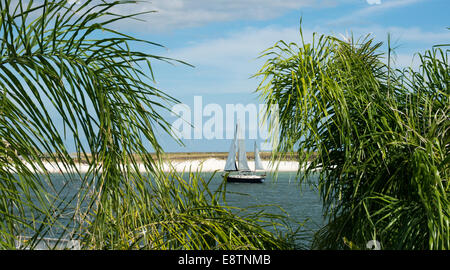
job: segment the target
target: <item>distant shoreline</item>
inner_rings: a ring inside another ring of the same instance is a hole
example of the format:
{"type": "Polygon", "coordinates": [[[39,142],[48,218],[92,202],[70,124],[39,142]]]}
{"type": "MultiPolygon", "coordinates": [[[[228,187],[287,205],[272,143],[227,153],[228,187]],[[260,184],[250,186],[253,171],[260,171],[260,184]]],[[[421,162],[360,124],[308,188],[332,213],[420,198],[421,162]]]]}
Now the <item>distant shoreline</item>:
{"type": "MultiPolygon", "coordinates": [[[[227,152],[170,152],[162,154],[162,164],[159,164],[164,172],[168,172],[172,171],[179,172],[198,172],[196,171],[208,172],[223,171],[228,154],[227,152]]],[[[299,163],[296,154],[289,154],[283,157],[283,159],[274,163],[271,160],[272,152],[260,152],[261,160],[266,172],[272,172],[276,171],[283,172],[297,172],[299,169],[299,163]]],[[[75,166],[67,169],[62,162],[47,161],[45,157],[41,160],[48,173],[69,173],[74,172],[85,173],[89,171],[89,164],[86,160],[90,158],[90,155],[84,156],[77,158],[75,153],[71,155],[75,162],[75,166]]],[[[250,169],[254,168],[254,152],[247,152],[248,165],[250,169]]],[[[139,157],[135,157],[138,164],[138,169],[141,173],[146,171],[145,167],[139,157]]],[[[24,163],[28,168],[33,171],[33,167],[38,168],[37,173],[41,173],[44,171],[37,165],[33,166],[32,164],[24,163]]],[[[155,159],[155,154],[151,154],[155,159]]],[[[305,165],[309,165],[308,161],[305,165]]]]}
{"type": "MultiPolygon", "coordinates": [[[[163,154],[163,159],[176,160],[180,160],[178,159],[184,160],[188,159],[190,160],[194,159],[205,160],[211,158],[222,159],[226,160],[227,156],[228,156],[228,152],[167,152],[163,154]]],[[[261,160],[270,160],[273,152],[267,151],[260,151],[259,153],[261,160]]],[[[282,159],[288,161],[293,161],[297,160],[297,156],[296,152],[291,154],[288,154],[282,159]]],[[[249,160],[254,160],[254,152],[247,152],[246,155],[249,160]]]]}
{"type": "MultiPolygon", "coordinates": [[[[204,160],[187,160],[181,161],[177,160],[173,160],[170,162],[176,172],[189,171],[190,168],[192,172],[199,170],[206,172],[223,171],[226,161],[225,159],[209,158],[204,160]]],[[[299,163],[296,161],[280,161],[273,164],[270,160],[262,160],[262,163],[266,171],[275,171],[276,169],[281,172],[282,171],[296,172],[299,168],[299,163]]],[[[168,161],[165,161],[163,167],[163,171],[170,171],[170,166],[168,161]]],[[[248,164],[250,169],[255,167],[253,160],[248,160],[248,164]]]]}
{"type": "MultiPolygon", "coordinates": [[[[194,172],[198,171],[207,172],[223,171],[226,161],[225,159],[209,158],[204,159],[174,160],[169,161],[165,160],[161,165],[163,171],[167,172],[171,171],[182,172],[194,172]]],[[[73,172],[86,173],[89,169],[89,165],[85,163],[75,163],[75,167],[67,168],[64,167],[63,163],[59,162],[54,162],[42,161],[48,173],[66,173],[73,172]]],[[[262,160],[262,163],[267,172],[272,172],[276,170],[280,172],[296,172],[299,168],[299,163],[296,161],[280,161],[273,163],[268,160],[262,160]]],[[[37,166],[33,166],[27,163],[25,164],[31,171],[33,167],[39,168],[37,172],[42,173],[43,171],[37,166]]],[[[138,163],[139,172],[145,172],[145,165],[138,163]]],[[[254,161],[249,159],[248,164],[250,169],[254,168],[254,161]]]]}
{"type": "MultiPolygon", "coordinates": [[[[211,159],[226,160],[229,152],[164,152],[161,156],[164,161],[178,161],[183,160],[181,161],[194,160],[204,160],[211,159]]],[[[292,154],[288,154],[281,159],[284,161],[297,161],[299,156],[295,153],[290,153],[292,154]]],[[[271,160],[272,152],[266,151],[259,152],[261,160],[271,160]]],[[[76,158],[76,154],[70,154],[77,162],[84,163],[88,163],[85,158],[86,157],[81,157],[81,161],[76,158]]],[[[254,160],[254,152],[248,152],[246,153],[248,161],[254,160]]],[[[156,158],[156,154],[150,153],[153,158],[156,158]]],[[[139,157],[135,157],[139,161],[139,157]]],[[[88,153],[88,158],[90,156],[88,153]]]]}

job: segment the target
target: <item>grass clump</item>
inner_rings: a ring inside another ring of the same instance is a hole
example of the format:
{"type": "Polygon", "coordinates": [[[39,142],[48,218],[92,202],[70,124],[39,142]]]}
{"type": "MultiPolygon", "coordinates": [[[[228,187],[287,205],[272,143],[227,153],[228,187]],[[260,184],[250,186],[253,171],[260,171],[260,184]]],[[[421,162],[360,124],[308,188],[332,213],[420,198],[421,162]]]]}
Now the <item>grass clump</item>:
{"type": "Polygon", "coordinates": [[[134,18],[140,14],[121,15],[115,12],[125,5],[134,5],[137,1],[27,1],[0,0],[0,249],[36,248],[47,236],[62,242],[67,239],[79,241],[81,249],[245,249],[288,248],[287,242],[266,230],[258,220],[262,215],[236,216],[227,207],[219,205],[217,200],[206,187],[202,179],[193,174],[186,180],[173,173],[166,176],[161,167],[163,150],[156,138],[155,128],[170,134],[170,125],[162,116],[177,100],[154,87],[152,61],[187,63],[145,52],[144,48],[162,45],[119,32],[113,26],[117,21],[134,18]],[[51,174],[45,162],[53,162],[60,172],[67,172],[58,177],[51,174]],[[81,173],[75,164],[81,161],[88,167],[87,173],[81,173]],[[69,154],[67,144],[72,144],[76,154],[69,154]],[[75,193],[68,192],[71,186],[80,186],[75,193]],[[142,46],[139,51],[133,50],[134,45],[142,46]],[[17,244],[25,237],[27,242],[17,244]]]}
{"type": "MultiPolygon", "coordinates": [[[[434,47],[419,55],[420,68],[392,69],[390,61],[383,62],[387,55],[381,52],[382,43],[376,42],[369,36],[358,39],[339,39],[332,36],[315,36],[310,44],[303,40],[301,44],[287,43],[280,41],[261,55],[269,59],[256,75],[262,77],[258,92],[268,105],[268,111],[278,105],[280,120],[280,134],[284,134],[280,139],[279,152],[317,153],[317,157],[300,177],[303,182],[319,170],[319,189],[329,223],[316,233],[313,248],[324,249],[366,248],[366,244],[371,240],[378,240],[382,249],[450,249],[450,206],[449,202],[450,148],[450,81],[448,55],[449,50],[444,46],[434,47]]],[[[392,50],[388,44],[388,58],[392,50]]]]}

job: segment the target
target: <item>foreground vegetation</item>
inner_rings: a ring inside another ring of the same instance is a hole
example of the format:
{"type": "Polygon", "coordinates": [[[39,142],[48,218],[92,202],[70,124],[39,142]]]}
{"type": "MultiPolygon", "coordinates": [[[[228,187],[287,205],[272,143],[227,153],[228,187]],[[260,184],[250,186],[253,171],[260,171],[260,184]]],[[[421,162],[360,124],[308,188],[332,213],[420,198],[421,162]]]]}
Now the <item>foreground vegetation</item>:
{"type": "Polygon", "coordinates": [[[82,249],[284,249],[294,247],[291,238],[265,228],[282,221],[284,217],[267,215],[263,213],[236,215],[244,209],[233,209],[225,205],[222,188],[215,192],[209,190],[204,179],[197,173],[188,175],[164,174],[158,164],[163,152],[155,136],[154,129],[160,128],[169,134],[170,126],[160,115],[177,101],[155,87],[151,61],[176,61],[144,52],[159,44],[143,40],[118,32],[110,27],[113,23],[135,16],[114,14],[113,10],[134,1],[105,2],[101,1],[24,1],[0,0],[0,245],[0,249],[35,248],[44,237],[78,240],[82,249]],[[48,161],[58,161],[61,169],[73,169],[56,181],[44,167],[42,156],[48,161]],[[91,169],[82,175],[73,164],[84,159],[91,169]],[[75,146],[76,156],[70,155],[65,146],[70,139],[75,146]],[[66,191],[72,184],[81,187],[74,195],[66,191]],[[148,174],[139,173],[138,162],[144,165],[148,174]],[[21,236],[28,236],[27,241],[19,244],[21,236]],[[134,45],[142,46],[140,51],[131,50],[134,45]]]}
{"type": "MultiPolygon", "coordinates": [[[[185,174],[163,173],[158,164],[165,156],[154,134],[156,127],[168,132],[170,127],[160,114],[178,101],[155,88],[151,61],[177,61],[131,49],[133,44],[148,47],[161,45],[118,32],[110,27],[114,22],[135,16],[114,14],[113,9],[133,2],[101,2],[89,0],[70,4],[65,1],[24,1],[0,0],[0,249],[33,248],[46,236],[78,240],[82,249],[294,249],[295,232],[288,228],[282,232],[267,229],[284,227],[286,217],[226,206],[226,184],[211,192],[208,187],[209,179],[203,179],[199,172],[185,174]],[[62,169],[73,168],[57,182],[45,169],[42,157],[49,161],[58,161],[62,169]],[[85,161],[91,169],[82,175],[73,165],[78,161],[85,161]],[[65,144],[71,139],[77,150],[75,156],[68,154],[65,144]],[[79,185],[79,190],[74,195],[66,191],[70,185],[79,185]],[[143,163],[148,173],[139,173],[138,163],[143,163]],[[18,246],[23,234],[30,237],[18,246]]],[[[341,40],[328,36],[316,36],[312,43],[288,44],[281,41],[262,55],[270,59],[257,75],[262,77],[259,92],[269,106],[279,106],[280,124],[282,137],[275,158],[286,158],[283,153],[297,152],[299,161],[310,160],[311,164],[300,178],[304,182],[319,169],[319,189],[329,223],[315,235],[313,249],[365,248],[368,241],[377,240],[383,249],[448,249],[450,245],[449,204],[450,145],[449,132],[450,101],[448,51],[445,47],[437,47],[418,55],[421,64],[419,69],[394,70],[384,56],[390,59],[390,47],[386,56],[380,52],[381,44],[368,37],[357,40],[341,40]]]]}
{"type": "Polygon", "coordinates": [[[391,66],[391,49],[388,41],[387,55],[381,49],[382,43],[377,43],[369,36],[358,39],[341,40],[331,36],[316,36],[311,43],[294,44],[290,44],[280,41],[261,55],[269,59],[257,75],[262,78],[258,91],[269,107],[279,105],[281,141],[278,148],[280,152],[296,151],[300,153],[317,152],[318,156],[304,174],[298,176],[305,182],[316,169],[320,169],[319,188],[328,222],[315,236],[313,248],[324,249],[366,248],[367,243],[372,240],[378,241],[383,249],[450,249],[450,215],[449,192],[450,160],[450,81],[448,51],[447,46],[437,46],[416,56],[421,62],[417,71],[410,68],[395,71],[391,66]]]}

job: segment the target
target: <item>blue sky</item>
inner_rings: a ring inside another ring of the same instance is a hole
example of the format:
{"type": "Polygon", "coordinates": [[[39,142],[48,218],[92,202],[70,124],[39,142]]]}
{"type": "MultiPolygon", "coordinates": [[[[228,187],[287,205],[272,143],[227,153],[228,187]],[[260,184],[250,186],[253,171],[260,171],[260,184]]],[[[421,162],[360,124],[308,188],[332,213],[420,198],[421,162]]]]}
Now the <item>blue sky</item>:
{"type": "MultiPolygon", "coordinates": [[[[302,28],[306,40],[310,40],[314,31],[320,34],[344,35],[349,36],[352,32],[355,37],[371,33],[377,41],[386,41],[389,32],[395,45],[397,66],[418,65],[412,61],[414,53],[430,48],[434,44],[450,43],[449,16],[450,0],[283,0],[279,1],[267,0],[153,0],[153,1],[121,9],[121,13],[153,10],[158,11],[141,17],[145,22],[132,21],[122,22],[117,27],[121,30],[164,45],[165,49],[153,47],[145,49],[153,53],[186,61],[195,66],[194,68],[178,64],[174,66],[155,62],[153,66],[158,88],[162,89],[189,106],[193,106],[194,96],[202,96],[203,104],[214,103],[225,108],[226,104],[259,104],[258,96],[254,92],[259,80],[248,78],[260,69],[265,60],[257,58],[261,51],[271,46],[277,41],[299,42],[299,20],[303,19],[302,28]]],[[[230,140],[184,140],[186,147],[180,147],[167,136],[161,134],[160,141],[167,152],[184,151],[228,151],[230,140]]],[[[174,122],[177,118],[166,114],[168,122],[174,122]]]]}

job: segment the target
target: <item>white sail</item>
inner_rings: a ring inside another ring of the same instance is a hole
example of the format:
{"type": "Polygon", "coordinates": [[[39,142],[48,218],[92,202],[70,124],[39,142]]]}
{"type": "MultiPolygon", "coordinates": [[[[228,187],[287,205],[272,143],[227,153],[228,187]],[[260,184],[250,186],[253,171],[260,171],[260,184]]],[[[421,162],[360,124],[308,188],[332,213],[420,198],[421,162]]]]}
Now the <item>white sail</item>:
{"type": "Polygon", "coordinates": [[[237,125],[237,132],[238,152],[238,170],[241,171],[250,171],[247,160],[245,148],[245,141],[244,136],[241,131],[239,127],[239,125],[237,125]]]}
{"type": "MultiPolygon", "coordinates": [[[[248,165],[245,148],[245,139],[238,125],[236,125],[235,136],[230,148],[224,171],[238,171],[238,173],[227,173],[222,176],[226,177],[226,181],[233,182],[263,183],[266,175],[267,174],[257,174],[251,171],[248,165]],[[236,150],[238,154],[237,161],[236,158],[236,150]]],[[[259,154],[256,143],[255,144],[255,170],[264,170],[259,154]]]]}
{"type": "Polygon", "coordinates": [[[260,157],[257,145],[257,144],[255,141],[254,147],[255,163],[255,170],[265,170],[260,157]]]}
{"type": "Polygon", "coordinates": [[[237,171],[236,160],[236,136],[237,130],[236,128],[235,135],[235,136],[230,147],[229,153],[227,159],[224,170],[227,171],[237,171]]]}

